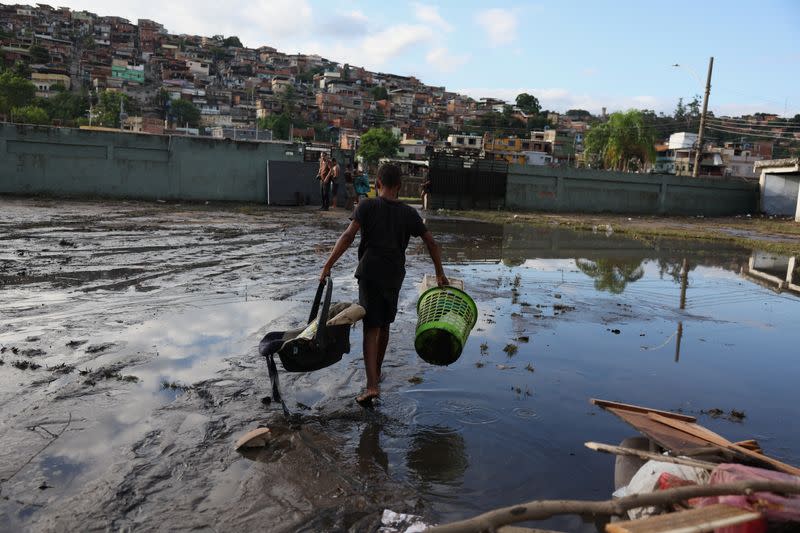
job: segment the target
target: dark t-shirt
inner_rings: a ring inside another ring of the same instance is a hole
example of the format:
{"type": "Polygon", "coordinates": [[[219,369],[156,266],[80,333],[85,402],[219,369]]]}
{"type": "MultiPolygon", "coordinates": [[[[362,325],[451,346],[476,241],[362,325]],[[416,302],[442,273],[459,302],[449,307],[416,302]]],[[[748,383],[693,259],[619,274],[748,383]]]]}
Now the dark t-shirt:
{"type": "Polygon", "coordinates": [[[421,236],[428,231],[420,216],[415,209],[401,202],[378,197],[361,201],[356,208],[352,218],[361,225],[361,239],[358,250],[359,263],[355,275],[359,280],[368,280],[374,285],[386,288],[400,288],[405,275],[405,252],[411,236],[421,236]]]}

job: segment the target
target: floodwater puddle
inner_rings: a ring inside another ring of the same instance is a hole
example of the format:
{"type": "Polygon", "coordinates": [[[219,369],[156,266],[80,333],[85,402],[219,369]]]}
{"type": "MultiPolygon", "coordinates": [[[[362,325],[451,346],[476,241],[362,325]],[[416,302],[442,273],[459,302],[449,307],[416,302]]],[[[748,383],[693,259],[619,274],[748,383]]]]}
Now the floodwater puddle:
{"type": "MultiPolygon", "coordinates": [[[[373,410],[363,410],[352,401],[364,385],[360,327],[351,331],[351,352],[338,364],[310,374],[281,374],[281,390],[301,429],[284,419],[279,405],[260,402],[269,392],[266,365],[256,352],[263,333],[295,326],[306,318],[322,261],[347,220],[318,219],[307,210],[285,210],[253,219],[221,211],[217,213],[159,211],[160,220],[142,228],[114,218],[114,205],[90,204],[91,224],[74,205],[48,232],[46,222],[61,208],[14,207],[35,238],[22,256],[14,254],[29,242],[14,236],[12,249],[0,252],[0,295],[0,402],[5,416],[0,437],[1,525],[4,529],[146,529],[166,521],[197,529],[227,529],[281,518],[284,529],[343,530],[383,509],[424,514],[429,522],[446,522],[531,499],[608,499],[613,486],[613,458],[585,449],[586,440],[614,444],[631,435],[631,428],[587,402],[594,397],[683,411],[733,441],[757,438],[767,453],[789,463],[800,464],[800,427],[796,423],[800,298],[800,260],[717,242],[651,238],[643,241],[604,231],[578,231],[433,218],[427,223],[442,244],[447,276],[463,279],[480,315],[459,360],[447,367],[429,366],[414,353],[417,291],[413,284],[432,270],[424,246],[412,240],[405,283],[384,366],[381,403],[373,410]],[[260,425],[269,425],[275,438],[270,446],[241,456],[232,449],[237,437],[260,425]],[[82,273],[108,271],[108,280],[82,273]],[[41,365],[21,370],[16,360],[41,365]]],[[[335,300],[356,300],[355,251],[349,251],[334,270],[335,300]]],[[[555,530],[594,531],[594,525],[569,516],[537,524],[555,530]]]]}

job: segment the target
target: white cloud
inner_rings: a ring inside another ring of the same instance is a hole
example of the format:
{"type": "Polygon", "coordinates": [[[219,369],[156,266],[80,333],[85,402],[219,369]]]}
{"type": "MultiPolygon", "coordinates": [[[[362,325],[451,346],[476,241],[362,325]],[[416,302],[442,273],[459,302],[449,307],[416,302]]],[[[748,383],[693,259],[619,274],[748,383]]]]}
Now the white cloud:
{"type": "Polygon", "coordinates": [[[516,13],[512,10],[497,8],[493,8],[488,10],[480,11],[475,18],[476,22],[486,31],[489,42],[493,46],[497,46],[507,44],[513,42],[516,38],[518,22],[516,13]]]}
{"type": "Polygon", "coordinates": [[[430,50],[426,56],[426,61],[440,71],[447,72],[453,72],[470,60],[470,54],[453,54],[445,47],[437,47],[430,50]]]}
{"type": "Polygon", "coordinates": [[[416,2],[414,4],[415,16],[419,21],[439,28],[448,32],[452,32],[453,26],[443,19],[439,13],[438,7],[423,4],[416,2]]]}

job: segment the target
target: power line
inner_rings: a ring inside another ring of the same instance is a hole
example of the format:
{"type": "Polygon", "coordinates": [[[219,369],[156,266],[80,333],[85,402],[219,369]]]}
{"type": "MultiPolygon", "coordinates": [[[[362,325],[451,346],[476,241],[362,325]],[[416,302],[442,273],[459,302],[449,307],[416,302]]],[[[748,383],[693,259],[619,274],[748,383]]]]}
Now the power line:
{"type": "Polygon", "coordinates": [[[779,136],[762,134],[745,131],[740,131],[723,128],[719,126],[709,125],[708,128],[714,131],[737,135],[747,137],[754,137],[770,139],[777,140],[783,140],[793,142],[800,142],[800,139],[795,139],[792,137],[783,137],[779,136]]]}
{"type": "Polygon", "coordinates": [[[787,131],[775,132],[768,130],[761,130],[749,128],[738,126],[734,126],[722,123],[712,123],[711,125],[721,128],[729,129],[737,132],[746,133],[752,133],[760,135],[772,135],[777,137],[781,137],[783,135],[787,135],[792,137],[800,132],[792,131],[787,131]]]}
{"type": "Polygon", "coordinates": [[[708,120],[712,120],[724,124],[732,126],[740,127],[763,128],[769,128],[774,129],[776,128],[793,130],[795,129],[800,130],[800,125],[790,123],[785,125],[781,124],[756,124],[744,121],[739,121],[732,119],[722,119],[714,117],[709,117],[708,120]]]}

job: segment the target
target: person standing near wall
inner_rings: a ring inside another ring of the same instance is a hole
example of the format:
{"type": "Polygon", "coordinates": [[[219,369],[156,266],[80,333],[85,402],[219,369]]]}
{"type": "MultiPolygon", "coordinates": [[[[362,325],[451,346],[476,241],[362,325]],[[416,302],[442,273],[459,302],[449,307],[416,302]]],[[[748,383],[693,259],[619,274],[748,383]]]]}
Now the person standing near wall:
{"type": "Polygon", "coordinates": [[[331,159],[332,165],[332,178],[331,176],[332,184],[332,196],[331,207],[336,208],[338,203],[338,192],[341,180],[341,168],[335,157],[331,159]]]}
{"type": "Polygon", "coordinates": [[[344,174],[344,179],[346,195],[346,202],[345,209],[352,212],[355,202],[356,198],[356,194],[354,186],[353,166],[352,163],[348,163],[347,167],[344,174]]]}
{"type": "Polygon", "coordinates": [[[361,231],[361,239],[358,249],[359,262],[355,274],[359,284],[359,303],[367,310],[364,319],[363,353],[367,380],[366,389],[355,400],[362,405],[367,405],[380,395],[381,368],[389,339],[390,325],[395,319],[400,291],[405,275],[406,250],[411,236],[421,237],[427,248],[434,265],[438,284],[442,286],[449,284],[442,267],[440,248],[415,209],[399,201],[398,197],[401,185],[401,171],[396,165],[384,164],[379,168],[377,181],[378,197],[368,199],[359,203],[354,212],[350,225],[338,239],[320,274],[320,280],[324,281],[331,273],[333,266],[354,241],[356,235],[361,231]]]}
{"type": "Polygon", "coordinates": [[[326,154],[322,153],[320,157],[320,164],[318,178],[320,180],[321,210],[328,210],[330,205],[330,165],[326,154]]]}
{"type": "Polygon", "coordinates": [[[370,190],[370,186],[369,179],[365,168],[360,171],[361,172],[356,172],[354,179],[354,187],[357,197],[357,203],[366,198],[370,190]]]}

